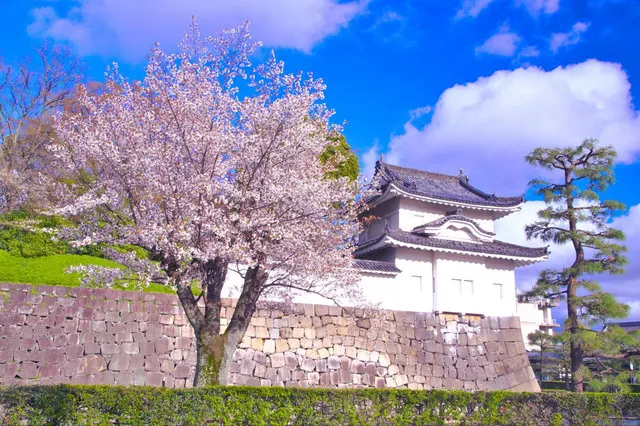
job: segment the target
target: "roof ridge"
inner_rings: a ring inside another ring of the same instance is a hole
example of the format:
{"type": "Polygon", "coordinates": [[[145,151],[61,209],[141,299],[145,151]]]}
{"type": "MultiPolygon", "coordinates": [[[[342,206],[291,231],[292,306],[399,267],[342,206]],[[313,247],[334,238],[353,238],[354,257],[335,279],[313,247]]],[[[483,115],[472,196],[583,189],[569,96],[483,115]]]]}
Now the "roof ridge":
{"type": "Polygon", "coordinates": [[[381,186],[393,185],[403,191],[438,199],[463,203],[502,207],[514,207],[524,201],[524,195],[502,197],[487,193],[471,185],[467,176],[461,171],[459,175],[450,175],[401,166],[388,164],[381,159],[376,162],[376,173],[381,179],[381,186]],[[430,188],[425,191],[425,185],[430,188]]]}
{"type": "Polygon", "coordinates": [[[476,226],[479,230],[487,234],[491,235],[495,235],[495,233],[487,230],[482,227],[478,222],[462,214],[447,214],[447,215],[421,225],[417,226],[413,228],[412,232],[419,228],[438,223],[438,226],[447,222],[451,220],[460,220],[465,221],[471,223],[476,226]]]}
{"type": "Polygon", "coordinates": [[[453,180],[460,180],[460,175],[452,175],[436,172],[427,171],[413,168],[385,163],[380,163],[384,166],[388,166],[393,172],[393,168],[397,168],[405,171],[409,171],[420,174],[424,175],[435,176],[446,178],[453,180]]]}

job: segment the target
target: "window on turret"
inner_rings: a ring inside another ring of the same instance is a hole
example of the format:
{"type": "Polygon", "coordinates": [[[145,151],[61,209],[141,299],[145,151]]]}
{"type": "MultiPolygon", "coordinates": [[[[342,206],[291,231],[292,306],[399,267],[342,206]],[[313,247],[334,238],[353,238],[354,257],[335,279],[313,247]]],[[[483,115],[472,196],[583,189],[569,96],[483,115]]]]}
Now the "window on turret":
{"type": "Polygon", "coordinates": [[[494,283],[493,286],[493,295],[495,299],[502,300],[503,298],[503,289],[502,284],[498,283],[494,283]]]}
{"type": "Polygon", "coordinates": [[[411,277],[412,285],[413,289],[417,292],[418,292],[422,293],[423,289],[422,284],[422,277],[420,276],[413,276],[411,277]]]}
{"type": "Polygon", "coordinates": [[[460,295],[466,297],[474,295],[474,283],[472,280],[452,279],[452,284],[453,288],[457,288],[460,295]]]}

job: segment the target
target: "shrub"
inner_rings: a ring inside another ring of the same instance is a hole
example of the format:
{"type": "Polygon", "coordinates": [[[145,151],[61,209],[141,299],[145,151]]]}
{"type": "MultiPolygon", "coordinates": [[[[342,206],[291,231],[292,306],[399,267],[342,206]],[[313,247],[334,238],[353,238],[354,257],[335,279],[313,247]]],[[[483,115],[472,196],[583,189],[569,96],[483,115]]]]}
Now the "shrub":
{"type": "Polygon", "coordinates": [[[359,390],[225,387],[174,390],[164,388],[55,385],[51,386],[18,387],[0,390],[0,424],[67,424],[106,425],[116,424],[139,425],[198,425],[202,424],[243,425],[248,424],[293,425],[446,424],[502,424],[545,425],[578,424],[582,425],[613,424],[623,417],[630,418],[640,416],[640,395],[626,394],[521,393],[503,392],[423,391],[377,389],[357,389],[359,390]]]}

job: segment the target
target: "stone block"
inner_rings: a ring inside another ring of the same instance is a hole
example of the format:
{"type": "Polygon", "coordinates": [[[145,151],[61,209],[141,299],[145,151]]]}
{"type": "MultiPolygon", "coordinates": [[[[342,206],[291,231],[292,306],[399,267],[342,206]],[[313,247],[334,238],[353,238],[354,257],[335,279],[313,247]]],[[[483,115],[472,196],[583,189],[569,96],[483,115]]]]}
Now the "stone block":
{"type": "Polygon", "coordinates": [[[445,370],[443,366],[437,365],[433,365],[432,368],[432,376],[435,377],[440,377],[438,378],[444,377],[444,372],[445,370]]]}
{"type": "MultiPolygon", "coordinates": [[[[275,353],[269,356],[269,357],[271,361],[271,366],[275,368],[285,367],[285,356],[286,354],[280,353],[275,353]]],[[[295,359],[295,355],[291,353],[287,353],[287,357],[287,362],[290,362],[290,359],[292,355],[295,359]]]]}
{"type": "Polygon", "coordinates": [[[285,352],[289,351],[290,347],[286,339],[277,339],[275,342],[275,351],[278,352],[285,352]]]}
{"type": "Polygon", "coordinates": [[[173,344],[171,339],[167,337],[161,337],[156,339],[155,338],[154,344],[155,342],[155,352],[158,354],[162,354],[169,353],[172,349],[173,351],[173,344]]]}
{"type": "Polygon", "coordinates": [[[255,327],[255,334],[257,338],[266,339],[267,339],[271,336],[269,336],[269,332],[267,328],[263,326],[257,326],[259,327],[255,327]]]}
{"type": "Polygon", "coordinates": [[[36,363],[29,361],[25,361],[20,364],[17,374],[20,378],[25,379],[35,379],[38,375],[38,369],[36,363]]]}
{"type": "Polygon", "coordinates": [[[189,377],[191,370],[189,366],[184,364],[178,364],[175,368],[172,374],[174,378],[179,379],[185,379],[189,377]]]}
{"type": "Polygon", "coordinates": [[[120,346],[114,343],[101,343],[100,346],[100,352],[104,355],[111,355],[120,353],[121,348],[120,347],[120,346]]]}
{"type": "Polygon", "coordinates": [[[303,359],[301,365],[300,363],[300,368],[304,371],[309,372],[314,371],[316,366],[315,360],[306,358],[308,359],[303,359]]]}
{"type": "Polygon", "coordinates": [[[139,353],[142,355],[150,355],[154,353],[155,351],[155,346],[154,342],[150,342],[146,341],[144,342],[140,342],[139,345],[139,353]]]}
{"type": "Polygon", "coordinates": [[[263,352],[266,354],[271,354],[276,352],[276,349],[275,340],[269,339],[264,341],[263,352]]]}
{"type": "Polygon", "coordinates": [[[131,371],[135,372],[144,371],[145,358],[143,355],[139,354],[132,354],[134,355],[130,355],[130,358],[128,370],[131,371]]]}
{"type": "Polygon", "coordinates": [[[251,338],[251,348],[257,351],[262,351],[264,347],[264,340],[260,338],[251,338]]]}
{"type": "Polygon", "coordinates": [[[366,366],[363,362],[356,359],[351,362],[351,372],[353,373],[360,374],[364,374],[366,370],[366,366]]]}
{"type": "Polygon", "coordinates": [[[315,361],[316,367],[316,371],[320,372],[321,373],[328,371],[328,363],[326,359],[320,359],[315,361]]]}
{"type": "Polygon", "coordinates": [[[510,323],[509,327],[513,329],[517,329],[519,330],[521,329],[520,318],[516,316],[512,316],[511,318],[510,316],[510,323]]]}
{"type": "Polygon", "coordinates": [[[402,374],[398,374],[393,377],[398,387],[399,386],[403,386],[408,384],[409,382],[409,380],[407,376],[402,374]]]}
{"type": "MultiPolygon", "coordinates": [[[[62,363],[65,359],[65,354],[63,349],[54,348],[43,352],[41,352],[41,360],[48,363],[62,363]]],[[[35,354],[38,352],[33,352],[31,353],[35,354]]]]}
{"type": "Polygon", "coordinates": [[[84,373],[89,375],[96,374],[107,369],[107,365],[105,359],[100,355],[89,355],[81,359],[80,371],[84,372],[84,373]]]}
{"type": "Polygon", "coordinates": [[[240,373],[244,375],[252,375],[256,364],[255,361],[247,359],[243,359],[240,364],[240,373]]]}
{"type": "MultiPolygon", "coordinates": [[[[116,377],[114,372],[108,371],[102,371],[98,373],[93,377],[94,378],[89,380],[89,384],[112,385],[116,384],[116,377]]],[[[127,385],[131,383],[123,383],[127,385]]]]}
{"type": "Polygon", "coordinates": [[[175,348],[183,350],[187,350],[191,349],[192,339],[188,337],[184,337],[180,336],[182,337],[177,337],[175,340],[175,348]]]}
{"type": "Polygon", "coordinates": [[[74,359],[82,357],[84,354],[84,346],[80,344],[70,344],[65,348],[66,352],[66,359],[74,359]]]}
{"type": "Polygon", "coordinates": [[[129,342],[125,343],[121,343],[121,352],[125,354],[137,354],[140,352],[140,348],[138,343],[134,342],[129,342]]]}
{"type": "Polygon", "coordinates": [[[388,367],[390,364],[390,358],[388,354],[386,353],[380,353],[379,356],[378,363],[383,367],[388,367]]]}
{"type": "Polygon", "coordinates": [[[111,371],[124,371],[128,370],[129,364],[130,355],[126,354],[114,354],[111,358],[108,365],[108,369],[111,371]]]}

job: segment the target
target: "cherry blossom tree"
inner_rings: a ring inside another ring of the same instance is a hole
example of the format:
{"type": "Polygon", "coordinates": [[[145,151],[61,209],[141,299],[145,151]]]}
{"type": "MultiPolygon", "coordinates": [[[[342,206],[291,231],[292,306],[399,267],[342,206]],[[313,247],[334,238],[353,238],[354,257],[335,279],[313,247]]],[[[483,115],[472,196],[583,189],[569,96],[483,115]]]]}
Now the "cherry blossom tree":
{"type": "MultiPolygon", "coordinates": [[[[68,232],[77,244],[131,244],[147,248],[168,285],[173,285],[196,335],[197,359],[195,385],[227,384],[233,355],[261,298],[289,301],[300,292],[313,292],[334,300],[359,300],[358,273],[352,269],[351,245],[360,228],[356,219],[361,208],[360,183],[346,178],[328,178],[332,162],[320,162],[320,156],[331,142],[328,136],[339,129],[329,123],[332,113],[323,102],[324,83],[310,75],[284,73],[283,64],[271,53],[264,62],[255,66],[249,61],[258,44],[252,42],[246,25],[222,33],[219,37],[200,38],[195,20],[176,54],[164,53],[157,44],[152,51],[143,81],[130,82],[113,66],[100,93],[81,88],[77,100],[79,107],[55,120],[56,133],[65,143],[58,145],[56,155],[64,168],[90,176],[81,188],[65,187],[67,202],[57,211],[81,219],[80,227],[68,232]],[[227,329],[221,328],[221,294],[229,268],[235,265],[244,279],[227,329]],[[198,282],[200,293],[191,289],[194,282],[198,282]]],[[[157,274],[146,265],[141,276],[151,279],[157,274]]]]}

